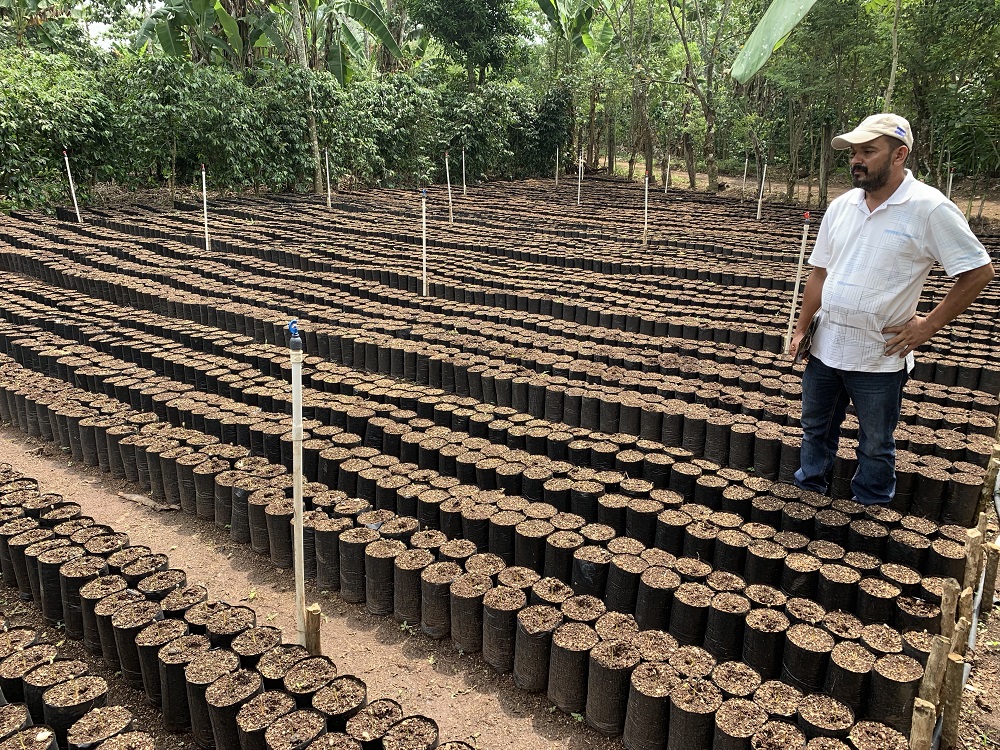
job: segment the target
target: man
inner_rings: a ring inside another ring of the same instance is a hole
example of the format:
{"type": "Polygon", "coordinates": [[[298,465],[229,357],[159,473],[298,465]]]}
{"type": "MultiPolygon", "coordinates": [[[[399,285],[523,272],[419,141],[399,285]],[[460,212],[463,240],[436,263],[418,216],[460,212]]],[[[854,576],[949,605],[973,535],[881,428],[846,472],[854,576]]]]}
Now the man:
{"type": "Polygon", "coordinates": [[[855,501],[864,504],[887,504],[893,499],[896,484],[894,431],[897,426],[904,387],[913,364],[913,352],[964,311],[995,275],[990,258],[956,206],[937,190],[914,179],[905,162],[914,142],[908,121],[894,114],[879,114],[866,118],[855,130],[832,139],[832,148],[851,151],[850,168],[854,189],[832,202],[822,221],[809,263],[813,267],[805,288],[800,316],[789,349],[794,357],[812,319],[818,317],[803,381],[801,466],[794,476],[797,487],[824,493],[828,489],[847,403],[853,402],[859,423],[858,468],[851,485],[855,501]],[[922,287],[935,261],[956,281],[942,301],[924,317],[915,314],[922,287]]]}

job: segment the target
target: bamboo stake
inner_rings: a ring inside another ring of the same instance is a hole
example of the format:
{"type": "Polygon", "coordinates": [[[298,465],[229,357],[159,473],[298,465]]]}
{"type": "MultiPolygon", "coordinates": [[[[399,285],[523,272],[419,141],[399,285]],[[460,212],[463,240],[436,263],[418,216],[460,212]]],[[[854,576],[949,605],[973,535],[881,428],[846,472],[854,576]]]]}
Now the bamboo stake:
{"type": "Polygon", "coordinates": [[[560,164],[560,147],[557,146],[556,155],[555,178],[555,186],[558,187],[559,180],[560,164]]]}
{"type": "Polygon", "coordinates": [[[305,646],[309,654],[313,656],[318,656],[322,654],[321,631],[321,621],[322,617],[320,603],[313,603],[306,608],[305,613],[305,646]]]}
{"type": "Polygon", "coordinates": [[[667,165],[665,177],[664,182],[664,192],[666,195],[669,184],[671,183],[671,155],[668,150],[667,157],[667,165]]]}
{"type": "Polygon", "coordinates": [[[449,156],[448,152],[446,150],[445,156],[446,176],[448,192],[449,210],[449,223],[453,223],[453,212],[452,189],[450,179],[449,156]]]}
{"type": "Polygon", "coordinates": [[[745,192],[749,161],[749,157],[747,154],[745,161],[745,166],[742,185],[741,192],[741,204],[745,199],[745,192]]]}
{"type": "Polygon", "coordinates": [[[935,706],[939,703],[941,690],[947,666],[950,649],[950,639],[942,636],[935,636],[932,642],[923,678],[919,690],[919,697],[935,706]]]}
{"type": "Polygon", "coordinates": [[[762,216],[762,212],[764,189],[766,182],[767,169],[768,165],[766,161],[765,163],[762,175],[760,193],[758,203],[757,220],[760,220],[762,216]]]}
{"type": "Polygon", "coordinates": [[[205,165],[202,163],[201,168],[203,199],[203,206],[204,228],[206,253],[211,253],[208,219],[207,201],[206,174],[205,165]]]}
{"type": "Polygon", "coordinates": [[[955,628],[958,598],[960,591],[958,582],[954,578],[949,578],[944,581],[943,588],[941,608],[941,635],[950,640],[955,628]]]}
{"type": "Polygon", "coordinates": [[[67,151],[64,148],[63,153],[67,171],[71,194],[78,223],[82,223],[82,220],[79,209],[75,191],[75,186],[70,167],[67,151]]]}
{"type": "Polygon", "coordinates": [[[582,182],[584,166],[582,149],[581,147],[579,154],[578,177],[578,186],[577,205],[580,206],[581,202],[582,182]]]}
{"type": "Polygon", "coordinates": [[[1000,546],[995,543],[989,543],[985,547],[986,553],[985,578],[979,614],[982,620],[988,619],[993,611],[998,564],[1000,560],[1000,546]]]}
{"type": "Polygon", "coordinates": [[[463,196],[467,196],[466,177],[466,169],[465,150],[463,147],[462,152],[462,178],[463,196]]]}
{"type": "Polygon", "coordinates": [[[792,337],[799,292],[801,281],[809,230],[810,216],[809,212],[804,212],[804,222],[797,270],[793,292],[784,344],[784,352],[788,353],[792,337]]]}
{"type": "Polygon", "coordinates": [[[944,714],[941,738],[941,747],[945,750],[950,750],[957,746],[957,738],[961,707],[963,674],[965,664],[963,658],[956,653],[949,654],[943,692],[944,714]]]}
{"type": "Polygon", "coordinates": [[[329,157],[328,148],[324,149],[325,157],[326,193],[327,191],[327,207],[328,209],[332,208],[332,203],[329,168],[329,157]]]}
{"type": "Polygon", "coordinates": [[[950,201],[951,197],[954,175],[954,167],[950,166],[947,184],[946,196],[950,201]]]}
{"type": "Polygon", "coordinates": [[[933,704],[918,697],[914,703],[909,746],[910,750],[930,750],[936,723],[936,709],[933,704]]]}

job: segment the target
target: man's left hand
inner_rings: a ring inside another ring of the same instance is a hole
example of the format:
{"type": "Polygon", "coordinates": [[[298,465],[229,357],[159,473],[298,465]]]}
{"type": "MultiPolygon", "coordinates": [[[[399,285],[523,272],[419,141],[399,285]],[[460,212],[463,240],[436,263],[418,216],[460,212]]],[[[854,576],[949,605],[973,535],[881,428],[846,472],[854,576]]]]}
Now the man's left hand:
{"type": "Polygon", "coordinates": [[[903,358],[925,343],[938,332],[925,317],[915,315],[902,326],[894,326],[883,329],[882,334],[895,334],[886,343],[885,356],[891,356],[898,353],[899,357],[903,358]]]}

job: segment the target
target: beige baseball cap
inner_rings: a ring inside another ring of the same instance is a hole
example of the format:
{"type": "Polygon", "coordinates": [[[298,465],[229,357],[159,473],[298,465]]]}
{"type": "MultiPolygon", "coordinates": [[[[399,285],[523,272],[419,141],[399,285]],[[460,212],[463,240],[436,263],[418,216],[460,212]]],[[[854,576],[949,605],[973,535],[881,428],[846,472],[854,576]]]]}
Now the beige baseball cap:
{"type": "Polygon", "coordinates": [[[883,135],[894,137],[901,141],[911,150],[913,146],[913,137],[910,125],[906,119],[898,115],[887,113],[882,113],[867,117],[853,131],[834,137],[831,144],[834,149],[848,149],[853,145],[869,142],[883,135]]]}

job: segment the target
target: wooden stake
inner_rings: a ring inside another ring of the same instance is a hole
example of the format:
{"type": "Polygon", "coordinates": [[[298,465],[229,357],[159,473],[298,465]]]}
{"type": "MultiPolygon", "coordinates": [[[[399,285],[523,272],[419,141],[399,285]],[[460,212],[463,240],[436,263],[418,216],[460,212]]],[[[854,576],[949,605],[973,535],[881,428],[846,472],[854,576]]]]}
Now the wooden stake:
{"type": "Polygon", "coordinates": [[[955,653],[949,655],[944,685],[943,695],[944,711],[943,724],[940,747],[946,750],[950,750],[956,747],[962,700],[962,687],[964,668],[964,659],[955,653]]]}
{"type": "Polygon", "coordinates": [[[941,687],[944,679],[948,656],[951,644],[950,639],[942,636],[935,636],[932,642],[930,652],[922,681],[919,690],[919,697],[937,707],[940,699],[941,687]]]}
{"type": "Polygon", "coordinates": [[[974,593],[972,588],[965,588],[961,593],[958,601],[957,616],[960,621],[963,617],[971,621],[974,598],[974,593]]]}
{"type": "Polygon", "coordinates": [[[971,621],[965,617],[960,617],[955,627],[951,642],[951,651],[962,656],[966,655],[971,628],[971,621]]]}
{"type": "MultiPolygon", "coordinates": [[[[978,506],[979,510],[983,511],[990,506],[1000,470],[1000,443],[993,445],[993,456],[988,464],[986,473],[980,495],[978,506]]],[[[1000,434],[996,439],[1000,442],[1000,434]]]]}
{"type": "Polygon", "coordinates": [[[966,534],[966,563],[963,584],[964,588],[978,589],[980,565],[980,560],[982,553],[983,534],[977,529],[971,529],[966,534]]]}
{"type": "Polygon", "coordinates": [[[979,614],[981,619],[987,619],[993,611],[997,573],[1000,560],[1000,545],[993,543],[989,543],[985,546],[986,554],[985,578],[979,614]]]}
{"type": "Polygon", "coordinates": [[[306,641],[305,646],[309,654],[313,656],[318,656],[322,654],[321,635],[321,621],[322,617],[320,604],[314,603],[306,608],[305,613],[306,617],[305,628],[306,641]]]}
{"type": "Polygon", "coordinates": [[[932,744],[933,734],[936,723],[936,707],[928,701],[918,698],[914,701],[909,750],[930,750],[932,744]]]}
{"type": "Polygon", "coordinates": [[[956,617],[958,598],[960,590],[958,582],[954,578],[949,578],[944,581],[943,588],[941,608],[941,635],[950,640],[954,631],[956,617]]]}

